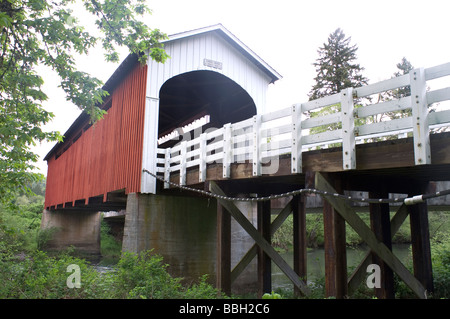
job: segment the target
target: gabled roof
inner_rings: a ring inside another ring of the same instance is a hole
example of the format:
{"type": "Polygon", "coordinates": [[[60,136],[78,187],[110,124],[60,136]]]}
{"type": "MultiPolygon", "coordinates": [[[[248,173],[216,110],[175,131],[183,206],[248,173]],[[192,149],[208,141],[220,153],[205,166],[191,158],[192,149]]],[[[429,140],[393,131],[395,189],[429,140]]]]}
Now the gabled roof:
{"type": "Polygon", "coordinates": [[[227,29],[221,24],[218,24],[210,26],[201,28],[183,32],[170,35],[168,40],[160,41],[163,43],[167,43],[181,39],[190,37],[205,33],[213,32],[219,35],[241,53],[245,56],[258,67],[266,74],[270,77],[272,83],[282,78],[282,76],[262,59],[254,52],[249,48],[227,29]]]}
{"type": "MultiPolygon", "coordinates": [[[[221,24],[214,25],[197,29],[174,34],[169,36],[167,40],[161,41],[163,43],[167,43],[205,33],[214,32],[220,36],[245,56],[266,74],[268,75],[272,83],[282,78],[280,74],[271,67],[263,60],[221,24]]],[[[136,54],[129,54],[105,83],[103,89],[109,92],[111,92],[126,74],[139,62],[136,54]]],[[[83,111],[64,134],[65,139],[66,138],[73,134],[83,125],[89,120],[89,116],[83,111]]],[[[50,157],[64,142],[57,142],[44,158],[44,160],[48,160],[50,157]]]]}

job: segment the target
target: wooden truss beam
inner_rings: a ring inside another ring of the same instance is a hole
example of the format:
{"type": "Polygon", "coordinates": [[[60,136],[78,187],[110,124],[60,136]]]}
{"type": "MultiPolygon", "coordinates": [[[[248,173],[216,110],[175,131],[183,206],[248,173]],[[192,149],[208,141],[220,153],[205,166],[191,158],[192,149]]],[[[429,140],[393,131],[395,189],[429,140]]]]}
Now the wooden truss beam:
{"type": "Polygon", "coordinates": [[[224,293],[229,296],[231,293],[231,275],[230,271],[231,267],[231,218],[230,214],[226,211],[224,207],[220,205],[217,205],[217,261],[216,286],[219,291],[224,293]]]}
{"type": "MultiPolygon", "coordinates": [[[[283,272],[304,295],[309,295],[310,291],[305,282],[303,282],[295,272],[275,250],[271,245],[245,216],[233,202],[222,199],[218,199],[219,204],[223,206],[240,225],[252,238],[257,244],[283,272]]],[[[210,184],[210,192],[223,196],[227,196],[216,183],[211,181],[210,184]]]]}
{"type": "MultiPolygon", "coordinates": [[[[366,271],[367,267],[371,262],[371,253],[369,250],[361,262],[357,267],[350,277],[348,281],[348,290],[350,294],[356,290],[367,274],[366,271]]],[[[404,203],[397,211],[392,218],[390,222],[391,237],[393,238],[403,223],[406,219],[408,215],[408,211],[407,207],[404,203]]]]}
{"type": "MultiPolygon", "coordinates": [[[[324,198],[346,221],[368,245],[392,270],[396,272],[399,276],[413,291],[419,298],[426,299],[426,291],[423,285],[409,271],[393,253],[389,249],[386,245],[380,242],[372,231],[356,213],[350,205],[344,200],[331,196],[324,196],[324,198]]],[[[337,193],[336,191],[321,173],[316,173],[315,178],[315,185],[318,190],[326,191],[331,194],[337,193]]]]}
{"type": "MultiPolygon", "coordinates": [[[[242,272],[250,263],[257,254],[257,244],[255,243],[247,252],[237,265],[233,269],[231,273],[231,282],[234,282],[236,279],[242,272]]],[[[278,228],[279,228],[292,211],[292,199],[282,210],[274,220],[271,224],[270,232],[272,237],[278,228]]]]}

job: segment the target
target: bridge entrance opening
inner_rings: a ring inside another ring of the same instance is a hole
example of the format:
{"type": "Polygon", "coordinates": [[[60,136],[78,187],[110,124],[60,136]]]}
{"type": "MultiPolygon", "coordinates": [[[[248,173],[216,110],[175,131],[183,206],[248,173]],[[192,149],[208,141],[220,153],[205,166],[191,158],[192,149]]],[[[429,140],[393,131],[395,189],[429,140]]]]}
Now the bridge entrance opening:
{"type": "Polygon", "coordinates": [[[179,142],[178,136],[191,132],[201,127],[203,131],[208,128],[220,128],[226,123],[238,122],[251,117],[256,114],[256,106],[253,100],[250,96],[242,87],[232,80],[222,74],[212,71],[206,71],[205,70],[188,72],[174,77],[165,82],[160,90],[159,119],[158,143],[160,147],[169,147],[175,143],[179,142]]]}

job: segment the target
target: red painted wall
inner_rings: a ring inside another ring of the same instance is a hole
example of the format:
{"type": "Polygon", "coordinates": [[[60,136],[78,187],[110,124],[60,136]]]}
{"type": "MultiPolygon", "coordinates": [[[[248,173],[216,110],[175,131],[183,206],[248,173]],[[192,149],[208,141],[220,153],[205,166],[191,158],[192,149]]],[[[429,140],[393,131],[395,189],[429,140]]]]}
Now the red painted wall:
{"type": "MultiPolygon", "coordinates": [[[[45,208],[79,200],[86,200],[90,197],[103,195],[105,200],[108,192],[124,189],[126,193],[140,191],[142,163],[142,153],[145,101],[147,66],[136,65],[115,88],[112,94],[112,104],[104,118],[89,128],[64,152],[57,159],[54,154],[48,159],[47,184],[45,202],[45,208]]],[[[71,137],[66,137],[68,141],[71,137]]]]}

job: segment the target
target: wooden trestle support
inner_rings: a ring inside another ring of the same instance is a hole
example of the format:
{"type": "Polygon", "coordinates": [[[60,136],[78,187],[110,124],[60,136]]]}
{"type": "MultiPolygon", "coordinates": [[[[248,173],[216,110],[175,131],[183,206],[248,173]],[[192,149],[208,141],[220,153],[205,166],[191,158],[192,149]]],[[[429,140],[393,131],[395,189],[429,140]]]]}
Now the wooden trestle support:
{"type": "MultiPolygon", "coordinates": [[[[401,205],[390,220],[389,204],[381,203],[369,203],[370,219],[370,227],[360,218],[348,201],[334,196],[324,196],[323,216],[324,220],[325,280],[325,297],[347,298],[368,277],[367,268],[368,264],[376,264],[380,267],[381,279],[381,287],[375,289],[376,298],[395,298],[394,283],[394,273],[421,299],[427,298],[427,294],[433,291],[433,284],[427,210],[427,203],[421,203],[411,206],[401,205]],[[410,218],[414,276],[392,252],[391,240],[409,214],[410,218]],[[347,276],[346,247],[346,224],[353,228],[370,249],[359,265],[350,276],[347,276]]],[[[252,224],[232,201],[218,198],[217,233],[217,287],[226,294],[230,294],[232,283],[251,261],[254,257],[258,255],[258,296],[271,291],[271,260],[275,263],[292,282],[297,295],[310,295],[310,290],[306,283],[306,222],[305,195],[301,194],[293,197],[272,222],[270,222],[270,201],[258,202],[257,209],[257,228],[252,224]],[[293,270],[271,245],[271,237],[289,215],[293,212],[294,248],[294,267],[293,270]],[[236,266],[231,270],[231,216],[251,236],[255,243],[236,266]]],[[[314,185],[307,185],[330,194],[342,193],[343,189],[342,180],[338,177],[316,172],[309,175],[306,180],[313,181],[314,185]]],[[[427,183],[416,186],[407,185],[409,196],[425,192],[427,183]]],[[[209,184],[210,191],[216,194],[227,196],[220,186],[212,180],[209,184]]],[[[388,192],[383,190],[369,192],[370,198],[387,198],[388,192]]]]}

